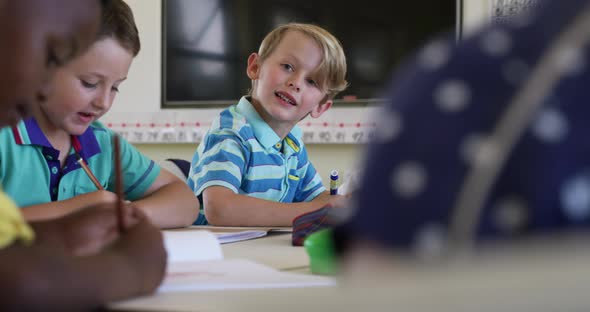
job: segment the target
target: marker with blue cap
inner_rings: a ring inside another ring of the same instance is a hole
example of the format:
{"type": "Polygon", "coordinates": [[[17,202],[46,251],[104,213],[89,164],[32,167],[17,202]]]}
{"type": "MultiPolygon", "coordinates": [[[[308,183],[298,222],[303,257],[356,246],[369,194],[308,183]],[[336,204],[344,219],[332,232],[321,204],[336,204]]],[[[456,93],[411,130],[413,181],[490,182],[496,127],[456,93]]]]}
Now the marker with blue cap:
{"type": "Polygon", "coordinates": [[[332,170],[330,176],[330,195],[336,195],[338,194],[339,174],[337,170],[332,170]]]}

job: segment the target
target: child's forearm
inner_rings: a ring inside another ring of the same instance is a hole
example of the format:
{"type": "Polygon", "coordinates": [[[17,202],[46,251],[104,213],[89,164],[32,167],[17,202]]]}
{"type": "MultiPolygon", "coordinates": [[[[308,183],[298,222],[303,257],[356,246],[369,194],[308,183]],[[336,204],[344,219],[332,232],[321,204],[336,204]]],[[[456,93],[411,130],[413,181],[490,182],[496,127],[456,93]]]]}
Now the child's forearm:
{"type": "Polygon", "coordinates": [[[322,207],[329,203],[330,201],[330,199],[334,198],[334,195],[330,195],[330,193],[329,191],[325,191],[317,196],[311,201],[315,203],[316,203],[322,207]]]}
{"type": "Polygon", "coordinates": [[[199,201],[185,183],[179,180],[165,185],[161,187],[149,195],[132,203],[138,208],[145,212],[145,213],[153,224],[161,228],[168,228],[183,227],[191,225],[197,217],[200,209],[199,201]]]}
{"type": "Polygon", "coordinates": [[[116,196],[114,193],[107,191],[96,191],[94,192],[88,193],[76,196],[66,200],[58,201],[23,207],[21,211],[26,221],[39,221],[53,219],[69,214],[83,208],[103,203],[116,202],[116,196]]]}
{"type": "Polygon", "coordinates": [[[203,198],[205,210],[205,214],[209,223],[219,226],[292,226],[292,220],[296,217],[300,215],[320,208],[327,204],[327,200],[315,200],[310,202],[290,203],[283,203],[260,199],[245,195],[236,194],[224,187],[217,186],[207,188],[203,193],[203,198]]]}

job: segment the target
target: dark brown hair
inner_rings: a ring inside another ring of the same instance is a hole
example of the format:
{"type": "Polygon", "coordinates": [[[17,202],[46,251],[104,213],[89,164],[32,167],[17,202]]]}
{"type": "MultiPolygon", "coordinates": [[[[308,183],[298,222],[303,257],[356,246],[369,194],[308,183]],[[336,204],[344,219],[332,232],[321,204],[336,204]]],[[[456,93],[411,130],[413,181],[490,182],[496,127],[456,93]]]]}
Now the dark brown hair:
{"type": "Polygon", "coordinates": [[[119,44],[135,56],[139,53],[141,46],[138,31],[131,8],[122,0],[103,1],[104,6],[102,11],[101,28],[99,32],[98,39],[99,40],[106,38],[113,38],[117,40],[119,44]]]}

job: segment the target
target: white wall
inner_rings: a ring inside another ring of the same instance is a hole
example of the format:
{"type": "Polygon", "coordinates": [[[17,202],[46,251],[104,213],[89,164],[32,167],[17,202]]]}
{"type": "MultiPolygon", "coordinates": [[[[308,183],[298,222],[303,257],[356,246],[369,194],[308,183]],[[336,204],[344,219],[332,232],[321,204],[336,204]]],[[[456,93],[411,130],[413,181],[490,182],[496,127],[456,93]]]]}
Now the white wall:
{"type": "Polygon", "coordinates": [[[141,45],[141,51],[132,64],[127,81],[122,85],[121,90],[110,112],[149,112],[160,111],[161,81],[161,0],[126,0],[134,12],[135,19],[140,33],[141,45]]]}

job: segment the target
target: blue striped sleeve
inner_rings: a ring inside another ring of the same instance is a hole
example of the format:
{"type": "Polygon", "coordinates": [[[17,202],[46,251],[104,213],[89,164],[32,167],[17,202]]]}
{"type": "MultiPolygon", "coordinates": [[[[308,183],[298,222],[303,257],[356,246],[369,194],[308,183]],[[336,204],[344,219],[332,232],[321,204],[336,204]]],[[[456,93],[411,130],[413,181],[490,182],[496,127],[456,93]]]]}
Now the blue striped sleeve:
{"type": "Polygon", "coordinates": [[[240,187],[243,176],[246,163],[247,150],[239,138],[234,135],[228,135],[228,132],[216,131],[209,133],[199,147],[192,161],[189,179],[189,184],[196,196],[200,196],[204,189],[210,186],[223,186],[228,188],[237,194],[240,187]]]}

